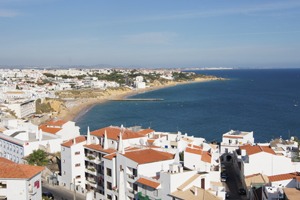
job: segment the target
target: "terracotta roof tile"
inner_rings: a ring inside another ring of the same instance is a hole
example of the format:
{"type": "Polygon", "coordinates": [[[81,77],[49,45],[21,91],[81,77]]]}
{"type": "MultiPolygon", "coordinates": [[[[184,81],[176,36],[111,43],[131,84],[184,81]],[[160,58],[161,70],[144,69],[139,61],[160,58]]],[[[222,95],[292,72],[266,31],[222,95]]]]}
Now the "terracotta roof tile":
{"type": "Polygon", "coordinates": [[[116,157],[116,153],[112,153],[107,155],[106,155],[102,158],[105,158],[111,160],[116,157]]]}
{"type": "Polygon", "coordinates": [[[0,158],[0,178],[6,178],[25,179],[29,179],[40,173],[44,170],[44,167],[38,166],[34,166],[22,164],[18,164],[4,158],[0,158]]]}
{"type": "Polygon", "coordinates": [[[159,187],[160,183],[150,180],[144,178],[140,178],[136,181],[139,183],[150,187],[156,189],[159,187]]]}
{"type": "Polygon", "coordinates": [[[50,134],[55,134],[59,131],[62,130],[62,126],[66,123],[67,123],[67,121],[61,120],[51,120],[53,121],[49,121],[44,123],[39,126],[39,130],[40,128],[43,132],[52,133],[50,134]]]}
{"type": "Polygon", "coordinates": [[[111,148],[107,149],[103,149],[103,147],[99,144],[91,144],[89,145],[84,145],[84,147],[94,150],[106,153],[108,154],[116,152],[116,150],[111,148]]]}
{"type": "Polygon", "coordinates": [[[252,155],[257,153],[264,152],[269,153],[275,155],[275,152],[268,146],[258,146],[260,145],[255,146],[247,145],[243,145],[245,146],[240,146],[240,149],[245,149],[248,155],[252,155]]]}
{"type": "Polygon", "coordinates": [[[202,161],[207,163],[211,163],[211,154],[209,152],[205,151],[203,151],[201,159],[202,161]]]}
{"type": "Polygon", "coordinates": [[[268,176],[270,182],[273,182],[285,180],[294,179],[294,178],[296,179],[300,177],[300,173],[299,172],[295,172],[293,173],[289,173],[276,175],[272,176],[268,176]]]}
{"type": "MultiPolygon", "coordinates": [[[[86,140],[85,136],[79,136],[75,138],[76,145],[77,144],[83,142],[87,141],[86,140]]],[[[67,147],[71,147],[74,143],[73,144],[73,139],[69,140],[68,141],[61,144],[63,146],[67,147]]]]}
{"type": "Polygon", "coordinates": [[[39,130],[40,129],[44,132],[48,133],[55,134],[61,130],[63,129],[61,128],[56,128],[48,127],[47,125],[43,124],[39,126],[39,130]]]}
{"type": "Polygon", "coordinates": [[[171,160],[174,159],[174,155],[166,152],[157,151],[152,149],[142,149],[134,151],[126,152],[125,152],[124,156],[138,163],[138,164],[142,164],[156,162],[167,160],[171,160]]]}
{"type": "Polygon", "coordinates": [[[150,133],[155,132],[153,129],[145,129],[140,131],[137,133],[144,135],[146,135],[150,133]]]}
{"type": "Polygon", "coordinates": [[[188,144],[188,148],[189,147],[196,149],[201,149],[202,151],[203,147],[196,145],[188,144]]]}
{"type": "Polygon", "coordinates": [[[49,126],[60,126],[60,127],[66,123],[68,122],[64,120],[53,120],[43,123],[49,126]]]}
{"type": "Polygon", "coordinates": [[[186,152],[195,154],[202,155],[202,150],[200,149],[191,148],[187,147],[185,151],[186,152]]]}
{"type": "Polygon", "coordinates": [[[111,127],[107,127],[93,131],[92,130],[91,135],[94,135],[98,137],[104,137],[105,132],[106,130],[107,136],[108,138],[114,140],[119,140],[119,136],[122,131],[122,139],[124,140],[128,139],[135,138],[145,137],[145,135],[138,132],[134,132],[130,130],[125,128],[115,127],[109,126],[111,127]]]}

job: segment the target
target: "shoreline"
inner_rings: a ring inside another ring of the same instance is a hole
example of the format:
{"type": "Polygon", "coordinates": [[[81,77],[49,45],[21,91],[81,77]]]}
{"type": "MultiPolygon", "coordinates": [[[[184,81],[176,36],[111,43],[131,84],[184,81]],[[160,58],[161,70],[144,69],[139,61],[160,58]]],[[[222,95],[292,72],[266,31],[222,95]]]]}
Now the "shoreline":
{"type": "Polygon", "coordinates": [[[105,95],[100,98],[85,98],[70,100],[65,100],[66,110],[59,112],[57,116],[55,117],[68,121],[75,121],[75,122],[88,112],[91,109],[95,106],[101,104],[103,104],[110,101],[110,100],[115,99],[121,100],[142,93],[163,89],[180,85],[197,83],[221,80],[225,80],[227,79],[219,78],[200,78],[192,81],[176,82],[170,82],[166,84],[147,87],[147,88],[131,90],[128,87],[128,90],[122,91],[116,91],[105,95]]]}

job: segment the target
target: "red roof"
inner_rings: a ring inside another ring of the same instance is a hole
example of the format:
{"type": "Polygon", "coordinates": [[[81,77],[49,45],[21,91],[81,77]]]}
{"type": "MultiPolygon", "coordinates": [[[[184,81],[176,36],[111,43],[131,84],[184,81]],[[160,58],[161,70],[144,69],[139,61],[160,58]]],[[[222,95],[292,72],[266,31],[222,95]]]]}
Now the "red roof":
{"type": "Polygon", "coordinates": [[[294,178],[298,180],[299,180],[300,176],[300,173],[299,172],[295,172],[293,173],[289,173],[276,175],[272,176],[268,176],[270,182],[273,182],[285,180],[294,179],[294,178]]]}
{"type": "Polygon", "coordinates": [[[84,145],[84,147],[94,150],[106,153],[108,154],[116,152],[116,150],[111,148],[107,149],[103,149],[103,147],[99,144],[91,144],[89,145],[84,145]]]}
{"type": "Polygon", "coordinates": [[[44,167],[38,166],[34,166],[22,164],[18,164],[11,161],[5,158],[0,157],[0,178],[6,178],[25,179],[29,179],[35,176],[40,173],[44,170],[44,167]]]}
{"type": "Polygon", "coordinates": [[[112,153],[107,155],[106,155],[102,158],[105,158],[111,160],[116,157],[116,153],[112,153]]]}
{"type": "Polygon", "coordinates": [[[268,146],[258,146],[260,145],[255,146],[247,145],[243,145],[245,146],[240,146],[240,149],[245,149],[248,155],[256,154],[257,153],[264,152],[275,155],[275,152],[268,146]]]}
{"type": "Polygon", "coordinates": [[[211,163],[211,154],[209,152],[205,151],[204,150],[201,158],[201,160],[204,162],[211,163]]]}
{"type": "MultiPolygon", "coordinates": [[[[79,136],[75,138],[75,140],[76,144],[86,141],[86,140],[85,136],[79,136]]],[[[72,139],[70,140],[68,140],[68,141],[61,144],[63,146],[67,147],[71,147],[74,143],[73,144],[74,140],[72,139]]]]}
{"type": "Polygon", "coordinates": [[[66,123],[68,122],[64,120],[53,120],[51,121],[50,121],[43,123],[49,126],[59,126],[60,127],[66,123]]]}
{"type": "Polygon", "coordinates": [[[148,186],[152,188],[157,189],[160,184],[160,183],[150,180],[143,178],[139,178],[137,181],[138,183],[148,186]]]}
{"type": "Polygon", "coordinates": [[[188,144],[188,148],[189,147],[196,149],[203,149],[203,147],[196,145],[188,144]]]}
{"type": "Polygon", "coordinates": [[[124,156],[138,163],[139,164],[144,164],[149,163],[162,161],[166,160],[170,160],[174,159],[174,155],[166,152],[157,151],[152,149],[141,149],[135,151],[125,152],[124,156]]]}
{"type": "Polygon", "coordinates": [[[55,134],[61,130],[62,130],[62,126],[66,123],[67,123],[67,121],[61,120],[51,120],[53,121],[49,121],[44,123],[39,126],[39,130],[40,128],[43,132],[52,133],[50,134],[55,134]]]}
{"type": "Polygon", "coordinates": [[[126,128],[115,127],[109,126],[111,127],[107,127],[93,131],[92,130],[91,135],[94,135],[98,137],[104,137],[106,130],[107,136],[108,138],[114,140],[118,141],[120,133],[122,133],[122,139],[124,140],[128,139],[135,138],[145,137],[145,133],[146,133],[148,129],[139,131],[140,132],[135,132],[126,128]]]}
{"type": "Polygon", "coordinates": [[[186,152],[195,154],[202,155],[202,150],[197,148],[198,149],[194,148],[191,148],[187,147],[185,151],[186,152]]]}

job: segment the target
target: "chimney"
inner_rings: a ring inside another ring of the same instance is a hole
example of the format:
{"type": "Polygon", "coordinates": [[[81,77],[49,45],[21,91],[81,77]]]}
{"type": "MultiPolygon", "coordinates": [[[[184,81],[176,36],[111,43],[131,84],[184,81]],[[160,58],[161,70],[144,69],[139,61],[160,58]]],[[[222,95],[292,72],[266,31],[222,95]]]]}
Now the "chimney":
{"type": "Polygon", "coordinates": [[[194,195],[197,196],[198,194],[198,190],[196,186],[194,186],[194,195]]]}

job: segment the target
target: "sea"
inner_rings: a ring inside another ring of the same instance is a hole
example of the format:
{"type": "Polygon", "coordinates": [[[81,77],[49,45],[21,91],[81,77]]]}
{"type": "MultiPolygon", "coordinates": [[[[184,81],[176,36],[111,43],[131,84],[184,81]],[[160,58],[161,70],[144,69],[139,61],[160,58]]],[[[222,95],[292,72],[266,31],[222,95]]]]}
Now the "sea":
{"type": "Polygon", "coordinates": [[[236,70],[205,70],[193,71],[198,74],[213,75],[224,78],[225,80],[203,82],[179,85],[162,89],[139,94],[128,98],[159,98],[163,101],[112,101],[94,106],[75,120],[81,129],[81,133],[85,135],[88,125],[91,131],[112,125],[129,127],[132,126],[140,126],[143,128],[151,128],[156,131],[177,133],[179,131],[183,134],[193,135],[196,137],[203,137],[209,142],[220,142],[223,134],[231,130],[250,131],[254,131],[255,142],[268,142],[273,139],[277,138],[290,139],[292,136],[300,138],[300,69],[240,69],[236,70]]]}

